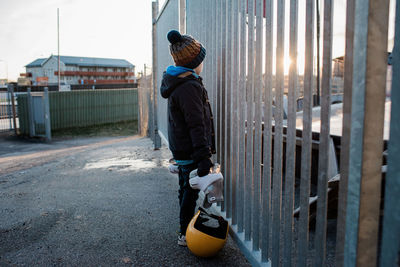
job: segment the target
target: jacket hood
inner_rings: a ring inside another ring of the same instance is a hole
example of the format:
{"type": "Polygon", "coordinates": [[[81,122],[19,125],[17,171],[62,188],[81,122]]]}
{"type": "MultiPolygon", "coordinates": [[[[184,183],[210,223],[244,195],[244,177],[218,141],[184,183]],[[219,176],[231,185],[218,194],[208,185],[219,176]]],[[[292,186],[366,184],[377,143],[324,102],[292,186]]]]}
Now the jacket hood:
{"type": "Polygon", "coordinates": [[[164,72],[162,81],[160,89],[161,94],[163,98],[168,98],[177,87],[189,79],[193,79],[193,76],[197,78],[200,77],[193,71],[195,70],[179,66],[169,66],[165,72],[164,72]],[[190,71],[193,74],[183,78],[179,77],[178,76],[183,73],[190,71]]]}

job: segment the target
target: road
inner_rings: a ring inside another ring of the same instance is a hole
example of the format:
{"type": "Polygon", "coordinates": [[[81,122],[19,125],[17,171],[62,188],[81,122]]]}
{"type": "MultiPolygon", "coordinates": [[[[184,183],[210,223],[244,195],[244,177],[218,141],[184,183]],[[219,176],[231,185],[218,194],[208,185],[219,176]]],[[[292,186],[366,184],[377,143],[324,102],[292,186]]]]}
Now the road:
{"type": "Polygon", "coordinates": [[[201,259],[190,253],[187,248],[179,247],[177,243],[178,218],[177,177],[169,173],[166,167],[170,152],[165,148],[154,152],[150,139],[135,136],[120,138],[96,138],[61,140],[48,144],[8,139],[0,141],[0,266],[185,266],[250,266],[231,239],[218,255],[209,259],[201,259]]]}

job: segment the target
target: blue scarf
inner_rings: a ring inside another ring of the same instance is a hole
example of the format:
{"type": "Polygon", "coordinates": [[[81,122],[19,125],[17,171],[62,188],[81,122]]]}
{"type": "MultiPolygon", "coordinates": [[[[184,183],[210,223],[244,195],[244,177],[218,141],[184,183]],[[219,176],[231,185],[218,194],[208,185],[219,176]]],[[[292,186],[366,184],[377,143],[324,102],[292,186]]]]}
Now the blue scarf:
{"type": "Polygon", "coordinates": [[[178,76],[183,73],[188,72],[192,72],[192,75],[198,78],[198,76],[193,69],[188,68],[180,66],[176,66],[170,65],[172,66],[167,67],[166,73],[169,75],[174,76],[178,76]]]}

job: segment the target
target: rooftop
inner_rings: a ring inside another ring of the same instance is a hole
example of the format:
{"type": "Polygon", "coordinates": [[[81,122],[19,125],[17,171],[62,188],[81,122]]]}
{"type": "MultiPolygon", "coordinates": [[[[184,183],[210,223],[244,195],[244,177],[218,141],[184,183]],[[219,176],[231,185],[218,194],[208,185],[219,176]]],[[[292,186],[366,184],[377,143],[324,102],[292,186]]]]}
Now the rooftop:
{"type": "MultiPolygon", "coordinates": [[[[135,66],[128,61],[123,59],[101,58],[84,57],[64,56],[60,56],[60,61],[67,65],[85,66],[100,67],[120,67],[131,68],[135,66]]],[[[48,60],[52,57],[58,57],[53,55],[48,58],[41,58],[37,59],[25,66],[26,67],[40,67],[48,60]]]]}

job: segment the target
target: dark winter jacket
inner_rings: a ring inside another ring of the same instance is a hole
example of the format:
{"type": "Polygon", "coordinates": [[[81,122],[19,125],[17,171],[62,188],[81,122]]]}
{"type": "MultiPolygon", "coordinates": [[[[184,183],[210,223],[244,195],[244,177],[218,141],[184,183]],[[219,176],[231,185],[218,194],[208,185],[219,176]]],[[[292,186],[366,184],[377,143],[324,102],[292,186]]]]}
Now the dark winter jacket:
{"type": "Polygon", "coordinates": [[[173,155],[175,160],[187,160],[191,159],[197,163],[204,159],[210,158],[211,154],[215,154],[215,145],[213,120],[211,108],[208,98],[207,92],[203,85],[201,77],[194,74],[184,77],[174,76],[165,72],[164,73],[160,90],[163,98],[168,98],[168,131],[169,147],[173,155]]]}

